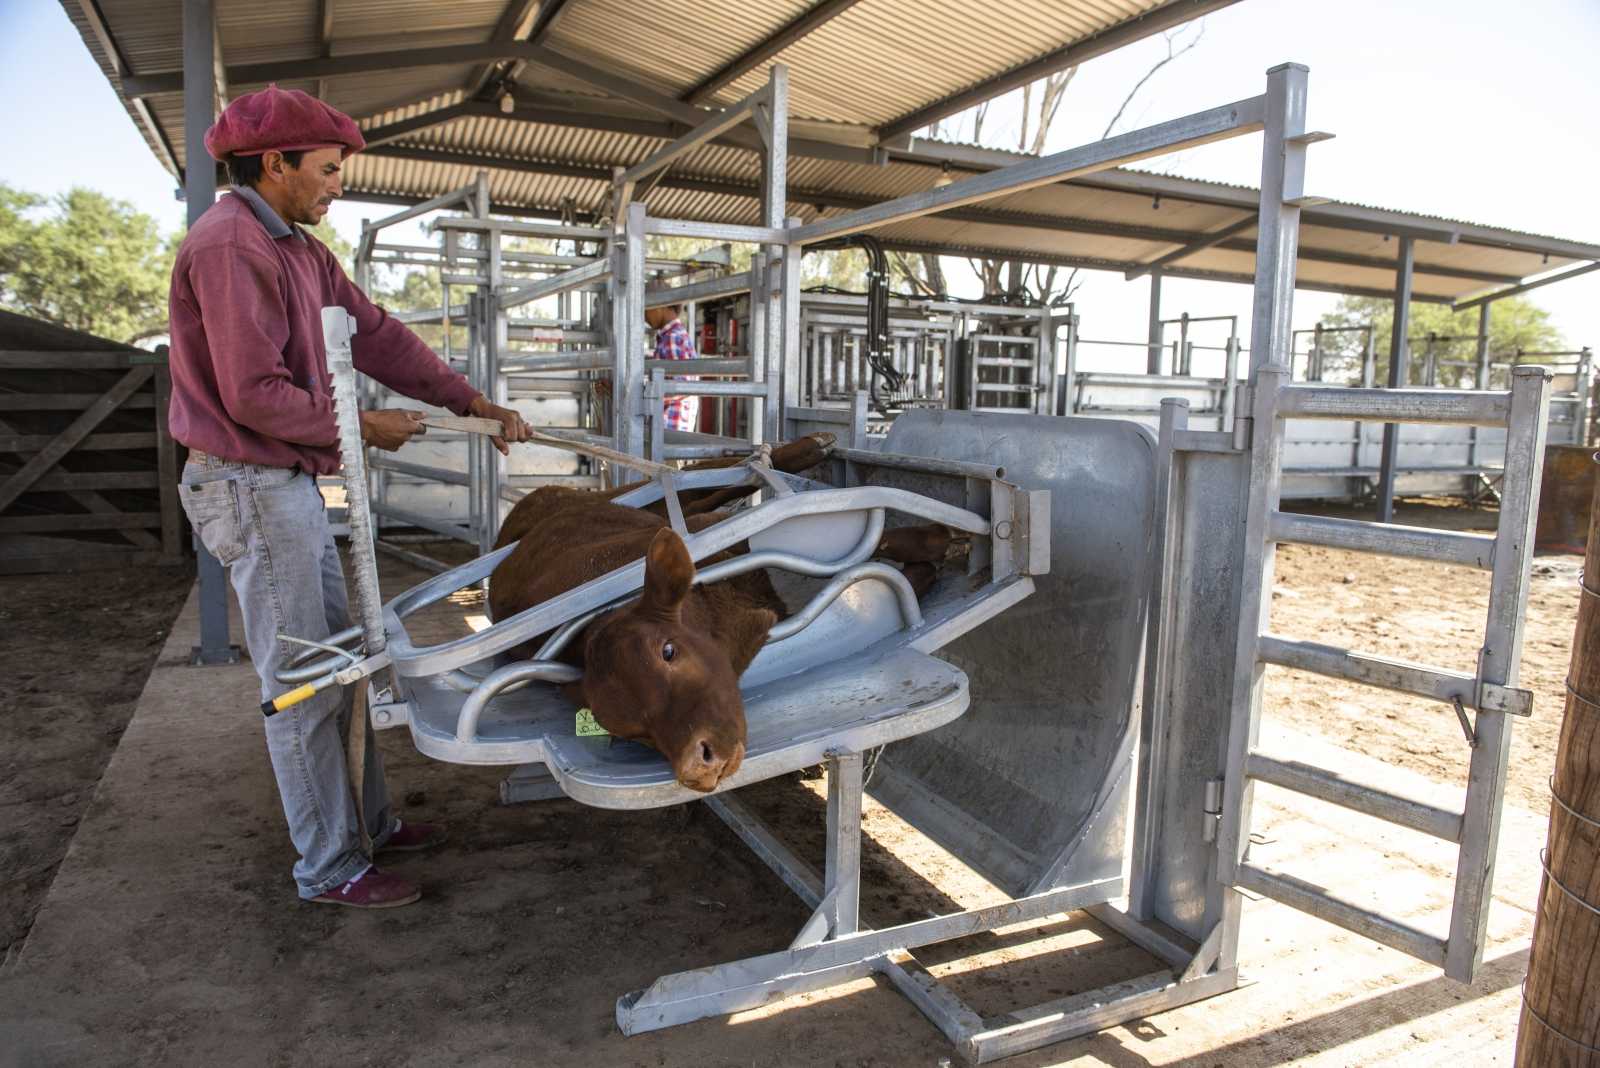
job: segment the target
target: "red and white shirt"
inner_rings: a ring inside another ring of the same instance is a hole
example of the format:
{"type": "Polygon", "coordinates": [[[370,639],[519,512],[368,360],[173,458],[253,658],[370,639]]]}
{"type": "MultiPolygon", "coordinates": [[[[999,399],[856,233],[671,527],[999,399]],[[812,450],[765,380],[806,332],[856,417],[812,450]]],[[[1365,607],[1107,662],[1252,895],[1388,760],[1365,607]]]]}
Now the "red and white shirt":
{"type": "MultiPolygon", "coordinates": [[[[657,332],[653,358],[667,360],[687,360],[697,358],[690,336],[680,319],[675,318],[657,332]]],[[[698,429],[699,398],[692,396],[667,396],[664,400],[663,418],[665,428],[669,430],[694,431],[698,429]]]]}

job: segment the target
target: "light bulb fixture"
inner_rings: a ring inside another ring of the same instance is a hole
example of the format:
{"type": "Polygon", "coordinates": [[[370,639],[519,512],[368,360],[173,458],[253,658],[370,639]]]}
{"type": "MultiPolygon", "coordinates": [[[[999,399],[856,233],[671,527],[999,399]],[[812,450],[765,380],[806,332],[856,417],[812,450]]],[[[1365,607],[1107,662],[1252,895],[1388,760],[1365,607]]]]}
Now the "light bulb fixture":
{"type": "Polygon", "coordinates": [[[948,160],[941,165],[941,173],[936,177],[933,188],[942,188],[951,185],[954,181],[948,160]]]}
{"type": "Polygon", "coordinates": [[[512,94],[508,88],[499,98],[499,108],[502,113],[508,115],[512,114],[515,109],[515,101],[512,94]]]}

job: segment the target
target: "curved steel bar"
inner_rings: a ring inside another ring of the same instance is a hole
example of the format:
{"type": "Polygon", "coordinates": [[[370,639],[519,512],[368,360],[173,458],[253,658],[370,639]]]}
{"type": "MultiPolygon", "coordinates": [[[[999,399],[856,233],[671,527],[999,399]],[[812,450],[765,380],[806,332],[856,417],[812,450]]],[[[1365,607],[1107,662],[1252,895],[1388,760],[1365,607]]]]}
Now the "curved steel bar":
{"type": "MultiPolygon", "coordinates": [[[[693,581],[697,584],[713,582],[760,568],[772,566],[813,577],[828,577],[869,558],[881,539],[885,520],[882,509],[874,509],[869,514],[867,528],[855,547],[843,557],[833,562],[822,562],[775,550],[748,553],[698,571],[693,581]]],[[[555,632],[537,652],[536,660],[548,660],[558,655],[578,632],[600,615],[633,599],[636,593],[631,592],[626,596],[571,620],[555,632]]]]}
{"type": "Polygon", "coordinates": [[[499,563],[516,548],[515,542],[474,560],[433,577],[402,593],[386,606],[386,612],[392,612],[397,618],[402,618],[445,598],[465,587],[488,577],[499,563]]]}
{"type": "Polygon", "coordinates": [[[581,677],[581,671],[572,665],[547,661],[526,661],[503,666],[490,673],[463,702],[457,723],[456,738],[458,742],[471,743],[476,737],[478,723],[482,713],[490,700],[513,684],[540,681],[562,683],[575,681],[581,677]]]}
{"type": "MultiPolygon", "coordinates": [[[[433,675],[499,654],[589,611],[614,601],[642,587],[644,561],[635,561],[568,592],[531,607],[479,633],[429,647],[412,646],[401,622],[402,612],[443,597],[488,572],[512,547],[508,547],[422,585],[392,602],[389,608],[390,654],[395,671],[406,677],[433,675]]],[[[685,539],[692,560],[701,560],[748,539],[751,535],[792,517],[888,508],[970,533],[986,535],[992,530],[989,521],[972,512],[907,490],[883,486],[861,486],[790,495],[738,514],[685,539]]]]}
{"type": "Polygon", "coordinates": [[[772,566],[811,577],[829,577],[870,558],[882,539],[885,522],[884,509],[874,509],[869,512],[866,530],[856,545],[848,553],[834,561],[819,561],[778,550],[764,550],[752,552],[716,564],[697,572],[695,582],[713,582],[760,568],[772,566]]]}
{"type": "Polygon", "coordinates": [[[287,684],[300,683],[318,679],[330,672],[352,663],[357,659],[351,651],[341,648],[346,642],[364,637],[362,627],[358,624],[336,633],[321,642],[315,642],[305,639],[286,639],[292,642],[310,647],[291,659],[288,666],[280,668],[273,674],[277,682],[287,684]],[[321,660],[308,661],[308,658],[316,656],[320,651],[330,654],[321,660]]]}
{"type": "Polygon", "coordinates": [[[890,586],[897,596],[903,620],[908,629],[920,626],[923,618],[915,593],[909,582],[899,570],[887,564],[875,562],[861,564],[839,573],[811,599],[801,611],[775,625],[769,632],[766,642],[771,644],[792,636],[805,628],[850,587],[861,581],[879,580],[890,586]]]}
{"type": "MultiPolygon", "coordinates": [[[[675,487],[680,491],[711,488],[720,488],[741,485],[751,481],[752,476],[747,466],[742,464],[723,468],[714,468],[679,472],[674,478],[675,487]]],[[[633,489],[612,499],[612,503],[630,507],[640,508],[660,500],[663,496],[659,483],[653,479],[639,484],[633,489]]]]}

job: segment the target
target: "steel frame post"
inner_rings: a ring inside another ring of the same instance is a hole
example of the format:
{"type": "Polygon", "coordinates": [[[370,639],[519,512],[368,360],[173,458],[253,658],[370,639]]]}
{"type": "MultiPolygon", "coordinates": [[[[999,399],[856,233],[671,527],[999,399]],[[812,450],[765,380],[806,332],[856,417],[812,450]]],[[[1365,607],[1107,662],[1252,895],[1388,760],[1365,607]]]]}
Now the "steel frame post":
{"type": "MultiPolygon", "coordinates": [[[[762,170],[762,226],[776,228],[784,226],[787,207],[787,174],[789,93],[787,68],[779,63],[769,73],[765,122],[757,121],[765,146],[762,170]]],[[[768,385],[767,398],[762,415],[761,438],[751,440],[774,442],[781,440],[784,400],[787,387],[783,380],[788,312],[798,311],[798,298],[789,296],[788,269],[780,268],[784,289],[779,309],[771,308],[766,276],[761,279],[766,310],[764,361],[768,385]]],[[[796,268],[792,273],[798,284],[798,262],[801,252],[799,245],[769,244],[766,248],[769,263],[784,264],[791,249],[796,268]]]]}
{"type": "MultiPolygon", "coordinates": [[[[781,277],[782,289],[779,302],[779,315],[782,325],[782,368],[780,392],[777,401],[782,431],[773,441],[787,440],[795,436],[789,417],[790,410],[802,404],[802,382],[805,364],[804,344],[800,321],[801,317],[800,300],[802,251],[799,245],[782,246],[781,277]]],[[[801,222],[800,218],[791,217],[786,220],[787,227],[797,227],[801,222]]]]}
{"type": "Polygon", "coordinates": [[[1056,353],[1055,320],[1052,309],[1047,305],[1039,311],[1039,332],[1038,355],[1034,385],[1036,390],[1033,401],[1032,409],[1035,414],[1049,415],[1054,413],[1056,390],[1056,353]]]}
{"type": "MultiPolygon", "coordinates": [[[[771,315],[768,293],[769,272],[767,254],[760,251],[753,253],[751,264],[751,287],[749,297],[749,328],[746,335],[746,348],[750,361],[750,381],[754,384],[765,384],[770,361],[768,348],[772,336],[768,329],[768,320],[771,315]]],[[[749,398],[748,433],[751,443],[757,445],[774,440],[766,433],[768,404],[765,395],[758,394],[749,398]]]]}
{"type": "MultiPolygon", "coordinates": [[[[1489,333],[1492,302],[1486,302],[1480,306],[1478,333],[1476,341],[1474,387],[1477,391],[1489,389],[1490,370],[1489,333]]],[[[1474,425],[1469,432],[1468,467],[1478,467],[1478,428],[1474,425]]]]}
{"type": "Polygon", "coordinates": [[[1059,414],[1069,416],[1075,414],[1077,405],[1076,383],[1077,345],[1080,326],[1080,318],[1076,311],[1074,304],[1068,304],[1066,321],[1067,331],[1062,376],[1061,392],[1062,396],[1059,414]]]}
{"type": "MultiPolygon", "coordinates": [[[[203,140],[215,117],[214,73],[215,19],[213,0],[183,0],[184,113],[186,129],[184,188],[188,224],[192,228],[216,198],[216,169],[203,140]]],[[[193,543],[197,557],[201,643],[191,651],[191,664],[201,666],[237,663],[241,655],[239,647],[230,643],[227,577],[222,566],[195,536],[193,543]]]]}
{"type": "Polygon", "coordinates": [[[1308,69],[1300,64],[1286,64],[1269,69],[1251,334],[1250,482],[1239,559],[1243,560],[1230,723],[1226,742],[1223,816],[1217,842],[1217,881],[1230,888],[1222,894],[1222,936],[1217,968],[1226,972],[1236,965],[1242,895],[1233,887],[1246,842],[1252,790],[1244,771],[1247,754],[1257,741],[1264,690],[1264,668],[1258,656],[1258,637],[1269,614],[1275,551],[1268,537],[1271,514],[1278,506],[1284,421],[1278,415],[1279,392],[1288,379],[1293,294],[1305,166],[1305,114],[1308,69]]]}
{"type": "MultiPolygon", "coordinates": [[[[1477,682],[1511,688],[1517,685],[1535,536],[1539,488],[1545,449],[1552,374],[1542,366],[1521,366],[1512,369],[1511,414],[1508,426],[1485,639],[1478,660],[1477,682]]],[[[1444,964],[1445,975],[1466,983],[1482,958],[1488,923],[1486,887],[1492,884],[1512,731],[1506,713],[1486,709],[1481,696],[1476,719],[1450,929],[1444,964]]]]}
{"type": "Polygon", "coordinates": [[[1150,273],[1150,285],[1148,306],[1147,355],[1147,375],[1161,375],[1163,329],[1160,314],[1160,296],[1163,271],[1153,269],[1150,273]]]}
{"type": "Polygon", "coordinates": [[[1143,923],[1154,918],[1155,843],[1163,810],[1165,783],[1156,770],[1165,767],[1163,752],[1167,742],[1167,666],[1171,661],[1177,599],[1172,594],[1179,537],[1174,520],[1181,510],[1181,491],[1174,434],[1188,429],[1189,405],[1183,398],[1166,398],[1161,401],[1158,434],[1154,529],[1161,533],[1152,547],[1153,560],[1137,766],[1137,781],[1129,865],[1128,916],[1143,923]]]}
{"type": "MultiPolygon", "coordinates": [[[[1404,388],[1408,385],[1409,353],[1408,333],[1414,262],[1413,238],[1401,235],[1399,242],[1389,367],[1388,384],[1390,388],[1404,388]]],[[[1378,522],[1392,522],[1400,426],[1394,423],[1385,423],[1383,431],[1378,492],[1378,522]]]]}
{"type": "Polygon", "coordinates": [[[645,455],[646,431],[643,401],[643,310],[646,210],[642,202],[628,205],[617,261],[613,268],[612,332],[613,336],[613,413],[614,445],[620,451],[637,456],[645,455]]]}

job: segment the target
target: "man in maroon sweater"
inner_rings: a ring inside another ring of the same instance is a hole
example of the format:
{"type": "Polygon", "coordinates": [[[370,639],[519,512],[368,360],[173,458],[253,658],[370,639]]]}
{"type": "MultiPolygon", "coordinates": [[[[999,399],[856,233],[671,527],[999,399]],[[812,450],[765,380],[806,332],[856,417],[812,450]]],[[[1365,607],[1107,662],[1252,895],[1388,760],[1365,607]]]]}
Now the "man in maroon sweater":
{"type": "MultiPolygon", "coordinates": [[[[317,641],[349,625],[343,573],[314,476],[340,470],[330,377],[324,359],[320,312],[324,306],[342,305],[357,321],[353,350],[356,368],[402,394],[457,412],[497,419],[506,431],[495,445],[528,439],[529,429],[517,412],[492,404],[405,327],[367,299],[320,242],[300,228],[318,223],[341,192],[340,169],[345,157],[365,146],[358,127],[348,117],[306,94],[271,88],[233,100],[206,136],[207,149],[227,166],[234,187],[193,225],[177,254],[170,293],[171,433],[190,450],[179,495],[201,541],[230,571],[264,701],[289,689],[273,677],[297,650],[276,638],[279,632],[317,641]]],[[[374,868],[364,846],[342,748],[352,705],[344,695],[332,690],[265,719],[268,747],[292,841],[301,856],[293,869],[301,899],[369,908],[391,907],[416,901],[421,892],[406,880],[374,868]]],[[[444,839],[443,826],[401,821],[392,813],[377,747],[369,732],[364,779],[365,832],[374,852],[427,849],[444,839]]],[[[363,439],[370,445],[392,451],[423,431],[419,410],[362,411],[363,439]]]]}

